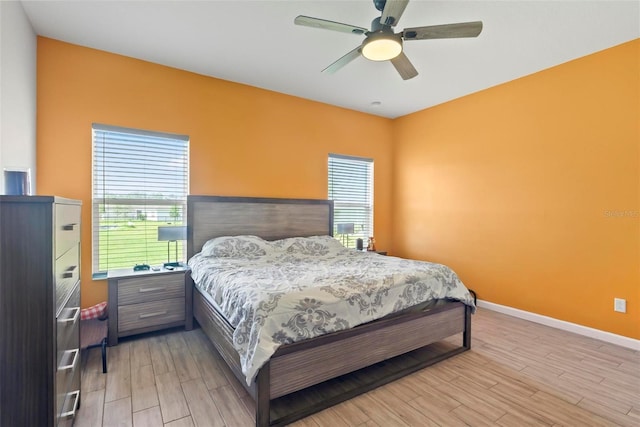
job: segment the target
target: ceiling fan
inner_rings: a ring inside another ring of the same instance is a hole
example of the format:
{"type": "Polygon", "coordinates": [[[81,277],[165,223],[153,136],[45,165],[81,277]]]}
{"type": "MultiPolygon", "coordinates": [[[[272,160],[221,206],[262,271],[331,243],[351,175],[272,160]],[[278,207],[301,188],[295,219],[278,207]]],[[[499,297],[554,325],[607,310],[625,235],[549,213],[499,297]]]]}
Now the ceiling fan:
{"type": "Polygon", "coordinates": [[[301,15],[296,17],[294,21],[296,25],[306,26],[366,36],[363,43],[321,71],[333,74],[356,58],[361,55],[373,61],[381,61],[390,60],[404,81],[419,75],[417,71],[403,51],[403,41],[451,38],[477,37],[484,27],[481,21],[406,28],[398,33],[394,33],[393,29],[397,24],[410,0],[373,0],[376,9],[382,12],[380,17],[374,18],[371,24],[371,30],[362,27],[301,15]]]}

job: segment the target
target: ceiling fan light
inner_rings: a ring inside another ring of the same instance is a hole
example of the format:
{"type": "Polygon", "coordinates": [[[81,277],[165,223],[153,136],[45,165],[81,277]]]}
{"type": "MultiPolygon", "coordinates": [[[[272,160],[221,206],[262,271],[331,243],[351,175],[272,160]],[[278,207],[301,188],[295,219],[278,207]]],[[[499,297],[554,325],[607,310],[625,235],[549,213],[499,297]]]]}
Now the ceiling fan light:
{"type": "Polygon", "coordinates": [[[370,37],[364,44],[362,48],[362,55],[366,58],[373,61],[383,61],[392,59],[398,56],[402,51],[402,47],[401,38],[392,36],[391,37],[385,36],[383,37],[370,37]]]}

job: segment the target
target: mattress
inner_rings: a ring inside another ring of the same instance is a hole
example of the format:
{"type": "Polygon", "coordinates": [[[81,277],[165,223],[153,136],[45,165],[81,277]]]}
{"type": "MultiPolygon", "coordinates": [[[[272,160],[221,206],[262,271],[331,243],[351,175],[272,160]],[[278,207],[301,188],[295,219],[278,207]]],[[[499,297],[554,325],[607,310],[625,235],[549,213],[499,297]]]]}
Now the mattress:
{"type": "Polygon", "coordinates": [[[451,269],[441,264],[385,256],[346,248],[330,236],[317,236],[305,238],[293,238],[269,242],[254,236],[224,236],[208,241],[200,252],[189,260],[193,280],[202,293],[207,294],[216,307],[234,328],[233,345],[239,353],[242,371],[249,386],[259,369],[281,345],[287,344],[354,327],[425,302],[447,299],[461,301],[475,309],[470,293],[451,269]]]}

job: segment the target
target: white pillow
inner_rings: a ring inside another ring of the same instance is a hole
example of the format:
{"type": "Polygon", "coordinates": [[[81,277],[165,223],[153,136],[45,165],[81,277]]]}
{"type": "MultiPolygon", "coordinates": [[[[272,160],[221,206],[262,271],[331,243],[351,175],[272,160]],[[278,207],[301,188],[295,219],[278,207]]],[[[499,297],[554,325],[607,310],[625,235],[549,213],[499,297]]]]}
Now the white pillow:
{"type": "Polygon", "coordinates": [[[273,246],[289,253],[293,253],[302,255],[319,256],[336,253],[336,252],[344,250],[346,248],[337,240],[330,236],[311,236],[309,237],[297,237],[279,240],[272,242],[273,246]]]}
{"type": "Polygon", "coordinates": [[[242,236],[223,236],[211,239],[204,244],[201,253],[205,256],[210,256],[226,258],[253,258],[266,255],[273,250],[270,243],[257,236],[244,235],[242,236]]]}

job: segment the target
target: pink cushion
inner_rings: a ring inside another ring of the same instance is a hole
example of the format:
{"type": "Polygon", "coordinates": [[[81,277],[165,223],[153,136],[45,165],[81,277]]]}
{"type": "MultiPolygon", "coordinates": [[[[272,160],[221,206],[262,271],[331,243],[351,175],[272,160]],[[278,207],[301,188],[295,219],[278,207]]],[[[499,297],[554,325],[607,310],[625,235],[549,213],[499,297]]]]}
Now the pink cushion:
{"type": "Polygon", "coordinates": [[[86,320],[98,318],[102,319],[107,317],[107,302],[102,302],[95,305],[81,310],[81,320],[86,320]]]}

